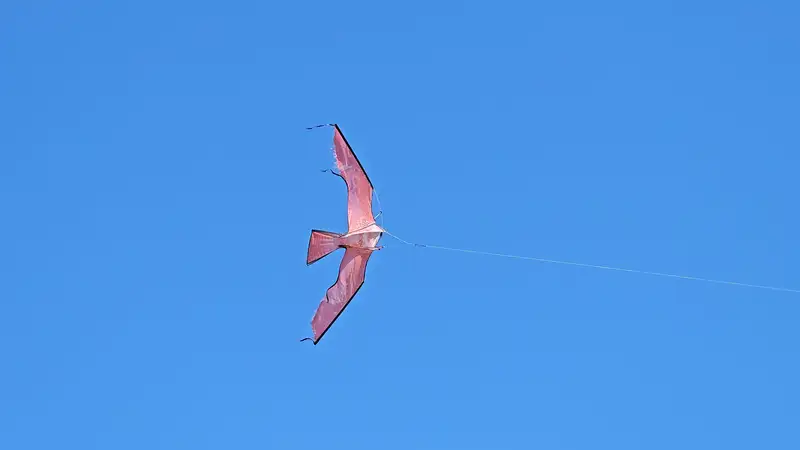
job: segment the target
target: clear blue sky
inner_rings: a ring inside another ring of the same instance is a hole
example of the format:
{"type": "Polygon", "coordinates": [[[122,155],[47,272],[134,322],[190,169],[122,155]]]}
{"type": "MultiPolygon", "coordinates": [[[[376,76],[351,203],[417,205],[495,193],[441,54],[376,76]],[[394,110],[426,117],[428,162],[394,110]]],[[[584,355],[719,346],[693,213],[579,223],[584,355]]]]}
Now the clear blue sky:
{"type": "Polygon", "coordinates": [[[366,285],[318,347],[299,342],[325,290],[335,278],[341,252],[307,268],[304,261],[310,229],[345,230],[345,190],[341,181],[318,171],[331,166],[331,129],[304,132],[306,125],[339,122],[381,195],[387,229],[411,241],[798,288],[800,280],[798,121],[800,117],[800,6],[794,1],[367,2],[13,1],[0,4],[0,278],[0,448],[11,450],[273,449],[277,450],[768,449],[800,449],[800,295],[415,248],[387,239],[368,267],[366,285]]]}

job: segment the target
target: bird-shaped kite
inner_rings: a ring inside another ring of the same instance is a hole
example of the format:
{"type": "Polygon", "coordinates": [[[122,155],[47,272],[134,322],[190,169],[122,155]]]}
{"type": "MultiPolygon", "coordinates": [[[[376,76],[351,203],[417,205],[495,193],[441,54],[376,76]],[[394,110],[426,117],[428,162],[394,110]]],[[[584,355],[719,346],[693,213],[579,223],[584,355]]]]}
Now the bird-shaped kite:
{"type": "MultiPolygon", "coordinates": [[[[337,280],[327,291],[311,322],[313,337],[302,339],[312,341],[316,345],[348,305],[364,283],[367,263],[373,251],[381,249],[377,245],[383,234],[393,237],[403,243],[409,245],[489,256],[510,258],[566,265],[618,271],[733,285],[788,292],[800,293],[800,289],[793,289],[671,274],[615,267],[539,258],[528,256],[507,254],[408,242],[377,225],[372,210],[373,185],[343,134],[336,124],[330,124],[334,129],[334,150],[335,162],[339,172],[329,170],[346,182],[347,190],[348,232],[343,234],[312,229],[307,254],[307,264],[311,265],[340,248],[345,249],[337,280]]],[[[311,128],[323,127],[329,125],[319,125],[311,128]]]]}
{"type": "Polygon", "coordinates": [[[381,249],[377,245],[384,231],[376,222],[372,210],[373,186],[365,171],[336,123],[332,125],[334,129],[334,150],[335,162],[339,172],[330,171],[344,180],[347,188],[348,232],[343,234],[312,229],[307,254],[307,265],[313,264],[341,247],[345,249],[337,280],[327,291],[311,322],[313,336],[302,340],[312,340],[315,346],[344,310],[364,283],[367,263],[373,251],[381,249]]]}

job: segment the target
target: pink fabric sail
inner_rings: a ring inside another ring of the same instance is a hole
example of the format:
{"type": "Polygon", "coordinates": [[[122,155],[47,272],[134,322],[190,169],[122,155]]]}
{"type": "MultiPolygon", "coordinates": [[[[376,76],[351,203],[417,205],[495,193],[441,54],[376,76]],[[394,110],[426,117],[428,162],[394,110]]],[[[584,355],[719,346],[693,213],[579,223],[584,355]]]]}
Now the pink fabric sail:
{"type": "Polygon", "coordinates": [[[372,201],[373,187],[367,175],[338,126],[334,125],[335,130],[334,139],[334,154],[337,167],[346,183],[348,194],[348,232],[356,231],[375,222],[372,210],[372,201]]]}
{"type": "Polygon", "coordinates": [[[364,283],[367,263],[372,253],[370,249],[348,248],[345,253],[340,266],[338,279],[327,291],[314,316],[311,323],[314,337],[313,338],[314,343],[318,342],[346,307],[364,283]]]}
{"type": "Polygon", "coordinates": [[[348,232],[344,234],[318,230],[312,230],[307,255],[307,264],[313,264],[339,248],[346,248],[339,270],[337,281],[328,289],[311,322],[313,338],[307,338],[316,344],[329,329],[353,298],[364,282],[367,263],[373,251],[378,250],[377,244],[385,231],[376,224],[372,210],[372,199],[373,187],[366,173],[337,125],[333,125],[335,129],[334,138],[334,155],[339,174],[346,184],[347,192],[348,232]]]}
{"type": "Polygon", "coordinates": [[[307,264],[310,265],[326,256],[340,247],[341,243],[341,235],[336,233],[318,230],[312,230],[310,238],[307,256],[307,264]]]}

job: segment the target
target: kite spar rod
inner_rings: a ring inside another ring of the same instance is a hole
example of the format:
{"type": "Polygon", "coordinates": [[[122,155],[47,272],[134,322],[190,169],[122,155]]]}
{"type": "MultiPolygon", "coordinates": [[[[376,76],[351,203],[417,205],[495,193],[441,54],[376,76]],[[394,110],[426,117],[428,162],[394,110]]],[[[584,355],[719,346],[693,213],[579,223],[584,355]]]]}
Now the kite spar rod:
{"type": "Polygon", "coordinates": [[[528,256],[507,254],[474,250],[448,247],[435,245],[414,243],[405,240],[385,230],[386,234],[407,245],[418,247],[430,248],[449,251],[508,258],[534,261],[546,263],[575,266],[606,270],[632,273],[689,280],[728,285],[785,292],[796,293],[800,294],[800,290],[788,288],[763,285],[759,285],[737,282],[712,279],[681,275],[631,269],[616,267],[582,263],[549,259],[528,256]]]}

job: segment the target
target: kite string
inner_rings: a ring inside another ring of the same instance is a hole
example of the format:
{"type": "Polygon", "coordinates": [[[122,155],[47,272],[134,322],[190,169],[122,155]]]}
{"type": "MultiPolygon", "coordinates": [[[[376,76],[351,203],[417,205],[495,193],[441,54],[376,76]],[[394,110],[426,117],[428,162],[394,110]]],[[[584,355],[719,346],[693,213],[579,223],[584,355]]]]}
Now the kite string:
{"type": "Polygon", "coordinates": [[[373,192],[379,211],[374,217],[374,221],[376,222],[379,217],[381,222],[379,227],[383,228],[384,226],[383,208],[382,207],[379,194],[377,189],[373,187],[373,192]]]}
{"type": "Polygon", "coordinates": [[[436,249],[457,252],[524,260],[535,261],[545,263],[575,266],[597,269],[623,272],[689,280],[720,284],[730,285],[776,291],[796,293],[800,293],[800,290],[796,289],[729,281],[665,273],[632,269],[617,267],[558,260],[535,257],[500,253],[448,247],[436,245],[415,243],[405,240],[395,235],[384,229],[385,233],[404,244],[417,247],[431,248],[436,249]]]}

